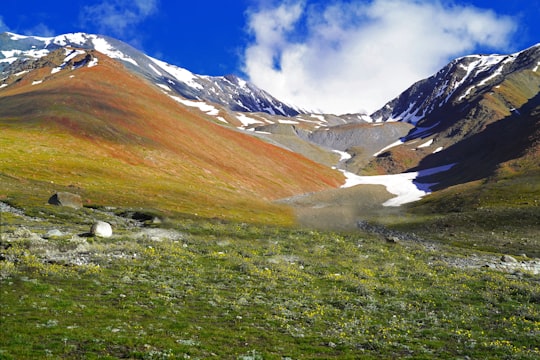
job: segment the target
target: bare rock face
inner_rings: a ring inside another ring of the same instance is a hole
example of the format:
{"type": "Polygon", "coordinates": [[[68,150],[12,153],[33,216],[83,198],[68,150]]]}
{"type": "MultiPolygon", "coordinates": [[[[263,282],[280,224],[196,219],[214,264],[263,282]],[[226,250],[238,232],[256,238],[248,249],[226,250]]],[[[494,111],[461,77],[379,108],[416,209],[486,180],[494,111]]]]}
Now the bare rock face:
{"type": "Polygon", "coordinates": [[[71,207],[77,209],[81,208],[83,206],[81,197],[79,195],[67,192],[58,192],[49,198],[48,203],[52,205],[63,206],[71,207]]]}
{"type": "Polygon", "coordinates": [[[102,221],[96,221],[92,226],[90,230],[90,233],[94,236],[106,238],[108,238],[112,236],[112,228],[110,224],[106,222],[102,221]]]}

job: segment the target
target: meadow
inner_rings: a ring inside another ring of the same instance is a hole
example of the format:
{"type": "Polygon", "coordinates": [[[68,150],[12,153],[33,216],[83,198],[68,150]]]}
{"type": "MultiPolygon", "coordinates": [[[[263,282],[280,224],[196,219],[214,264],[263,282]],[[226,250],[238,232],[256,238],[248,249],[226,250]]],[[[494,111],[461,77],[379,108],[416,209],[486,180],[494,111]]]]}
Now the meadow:
{"type": "Polygon", "coordinates": [[[35,223],[8,212],[2,214],[2,236],[0,268],[0,359],[207,359],[379,359],[383,358],[446,359],[466,358],[499,359],[536,359],[540,357],[540,276],[526,271],[502,271],[488,267],[455,265],[472,254],[455,247],[408,242],[391,243],[377,235],[360,232],[334,232],[179,217],[144,227],[127,227],[117,220],[114,237],[106,239],[79,236],[88,227],[78,211],[45,208],[35,223]],[[64,235],[42,239],[47,229],[60,227],[64,235]],[[72,230],[62,227],[71,215],[72,230]]]}

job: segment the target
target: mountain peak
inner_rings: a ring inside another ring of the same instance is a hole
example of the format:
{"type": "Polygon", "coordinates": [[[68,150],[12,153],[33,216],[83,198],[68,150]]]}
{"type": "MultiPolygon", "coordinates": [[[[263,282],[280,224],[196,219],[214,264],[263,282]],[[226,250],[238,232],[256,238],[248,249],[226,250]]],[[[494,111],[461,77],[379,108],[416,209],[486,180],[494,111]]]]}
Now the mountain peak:
{"type": "Polygon", "coordinates": [[[188,99],[207,101],[218,104],[233,111],[248,112],[261,112],[285,116],[295,116],[306,111],[282,102],[258,87],[234,75],[220,76],[216,77],[197,75],[187,70],[150,57],[130,46],[120,41],[106,36],[82,33],[72,33],[49,37],[26,36],[7,32],[0,35],[0,72],[4,71],[7,66],[17,60],[24,59],[38,59],[61,47],[70,47],[96,50],[112,58],[120,61],[132,71],[152,82],[163,89],[168,89],[174,93],[188,99]]]}
{"type": "Polygon", "coordinates": [[[403,121],[416,125],[429,115],[448,104],[456,105],[463,102],[472,96],[484,93],[503,79],[507,75],[516,71],[527,70],[536,72],[540,64],[540,43],[525,50],[513,54],[501,55],[497,54],[485,55],[471,55],[458,58],[451,62],[429,78],[418,81],[397,97],[371,115],[375,122],[388,121],[403,121]]]}

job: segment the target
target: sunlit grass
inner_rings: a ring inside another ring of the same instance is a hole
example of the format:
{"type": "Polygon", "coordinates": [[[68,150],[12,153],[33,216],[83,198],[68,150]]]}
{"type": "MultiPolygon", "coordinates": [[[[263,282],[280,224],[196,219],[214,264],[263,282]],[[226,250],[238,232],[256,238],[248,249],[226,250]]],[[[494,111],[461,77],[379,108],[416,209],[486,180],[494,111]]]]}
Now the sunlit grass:
{"type": "MultiPolygon", "coordinates": [[[[185,219],[168,222],[167,228],[178,232],[177,240],[142,237],[134,233],[107,239],[52,239],[45,245],[30,239],[10,242],[11,248],[2,251],[5,258],[0,264],[2,292],[0,359],[59,358],[129,358],[152,359],[179,358],[261,358],[265,359],[362,358],[509,358],[532,359],[540,356],[538,337],[540,330],[540,278],[529,274],[519,276],[487,269],[458,269],[445,262],[447,256],[461,256],[450,251],[426,251],[422,246],[389,244],[364,234],[336,233],[185,219]],[[49,255],[74,241],[90,256],[87,264],[75,265],[44,262],[44,246],[49,255]]],[[[13,219],[4,220],[5,234],[9,235],[11,226],[13,219]]]]}

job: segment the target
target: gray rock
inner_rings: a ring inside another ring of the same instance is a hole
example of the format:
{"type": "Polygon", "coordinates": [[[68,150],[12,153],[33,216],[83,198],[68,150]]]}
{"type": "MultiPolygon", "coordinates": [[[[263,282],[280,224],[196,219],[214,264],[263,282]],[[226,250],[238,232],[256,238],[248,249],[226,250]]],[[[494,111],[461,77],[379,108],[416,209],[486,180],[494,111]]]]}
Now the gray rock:
{"type": "Polygon", "coordinates": [[[52,205],[63,206],[71,207],[77,209],[81,208],[83,206],[81,197],[79,195],[67,192],[58,192],[49,198],[48,203],[52,205]]]}
{"type": "Polygon", "coordinates": [[[56,229],[51,229],[42,237],[46,239],[47,239],[55,237],[60,237],[64,235],[60,230],[56,229]]]}
{"type": "Polygon", "coordinates": [[[106,222],[102,221],[96,221],[92,226],[90,230],[90,233],[95,236],[106,238],[108,238],[112,236],[112,228],[110,224],[106,222]]]}
{"type": "Polygon", "coordinates": [[[513,257],[509,255],[504,255],[501,257],[501,261],[507,263],[517,263],[518,261],[513,257]]]}
{"type": "Polygon", "coordinates": [[[386,239],[387,242],[390,243],[397,243],[401,240],[396,236],[387,236],[386,239]]]}

